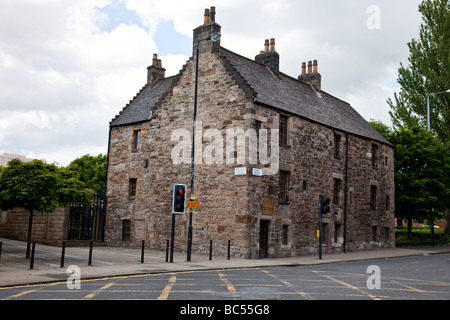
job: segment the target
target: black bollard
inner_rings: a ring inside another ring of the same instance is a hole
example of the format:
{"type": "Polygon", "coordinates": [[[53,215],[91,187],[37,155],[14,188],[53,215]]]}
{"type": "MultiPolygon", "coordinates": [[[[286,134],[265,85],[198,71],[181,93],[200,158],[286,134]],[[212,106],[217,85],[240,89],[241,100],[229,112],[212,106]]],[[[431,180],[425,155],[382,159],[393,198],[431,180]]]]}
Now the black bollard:
{"type": "Polygon", "coordinates": [[[210,240],[210,247],[209,260],[212,260],[212,250],[213,242],[214,241],[210,240]]]}
{"type": "Polygon", "coordinates": [[[65,249],[66,241],[63,241],[62,244],[62,248],[61,259],[60,266],[61,268],[64,267],[65,251],[65,249]]]}
{"type": "Polygon", "coordinates": [[[90,243],[89,254],[88,265],[90,266],[92,263],[92,256],[93,244],[93,240],[91,240],[90,243]]]}
{"type": "Polygon", "coordinates": [[[230,260],[230,246],[231,242],[232,241],[228,240],[228,260],[230,260]]]}
{"type": "Polygon", "coordinates": [[[168,262],[169,258],[169,248],[170,242],[171,241],[167,240],[166,247],[166,262],[168,262]]]}
{"type": "Polygon", "coordinates": [[[141,263],[144,263],[144,252],[145,244],[145,240],[142,240],[141,255],[141,263]]]}
{"type": "Polygon", "coordinates": [[[30,264],[30,269],[33,269],[34,268],[34,264],[35,250],[35,244],[37,243],[33,242],[32,245],[31,255],[30,264]]]}

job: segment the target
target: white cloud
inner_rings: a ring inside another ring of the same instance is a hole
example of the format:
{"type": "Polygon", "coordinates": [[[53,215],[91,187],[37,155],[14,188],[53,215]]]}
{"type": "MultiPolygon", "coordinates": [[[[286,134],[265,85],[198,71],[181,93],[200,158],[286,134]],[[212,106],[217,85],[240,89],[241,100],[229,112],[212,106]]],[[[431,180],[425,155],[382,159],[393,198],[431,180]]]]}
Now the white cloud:
{"type": "MultiPolygon", "coordinates": [[[[373,118],[389,121],[386,100],[397,87],[395,81],[400,61],[405,61],[408,54],[406,43],[418,34],[420,17],[417,11],[418,0],[377,1],[359,0],[298,1],[294,0],[217,0],[213,3],[209,0],[16,0],[0,2],[0,152],[19,153],[58,162],[64,166],[75,158],[87,153],[107,153],[108,123],[138,91],[146,83],[146,68],[151,62],[152,54],[158,52],[158,44],[154,40],[161,23],[172,21],[176,32],[192,38],[192,30],[203,23],[203,10],[215,4],[217,10],[216,21],[222,25],[222,46],[251,59],[263,49],[264,39],[274,37],[277,43],[276,47],[281,57],[281,71],[294,77],[298,76],[302,61],[318,59],[323,89],[339,98],[350,102],[366,119],[373,118]],[[381,30],[367,29],[367,8],[374,4],[380,8],[381,30]]],[[[192,52],[190,47],[175,53],[160,54],[167,76],[177,74],[189,57],[178,52],[192,52]]]]}

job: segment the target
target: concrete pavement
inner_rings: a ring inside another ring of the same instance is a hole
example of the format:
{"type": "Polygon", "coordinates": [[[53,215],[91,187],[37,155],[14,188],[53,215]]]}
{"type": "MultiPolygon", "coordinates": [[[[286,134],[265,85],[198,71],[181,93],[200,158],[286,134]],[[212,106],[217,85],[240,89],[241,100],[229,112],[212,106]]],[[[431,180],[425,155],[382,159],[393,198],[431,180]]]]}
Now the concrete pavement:
{"type": "Polygon", "coordinates": [[[166,256],[165,252],[146,249],[144,253],[144,263],[141,263],[141,249],[109,247],[94,247],[92,253],[92,265],[88,265],[89,247],[66,247],[64,267],[60,267],[61,255],[62,248],[36,244],[34,266],[30,270],[30,260],[25,258],[26,242],[0,238],[2,245],[0,260],[0,287],[53,282],[67,280],[71,273],[67,273],[67,266],[76,265],[81,269],[81,280],[117,276],[208,270],[281,266],[302,266],[319,264],[391,258],[442,253],[450,253],[450,246],[422,247],[379,249],[355,252],[323,254],[322,260],[319,260],[318,255],[313,255],[285,258],[250,260],[246,259],[221,257],[213,256],[212,260],[209,260],[209,255],[202,255],[192,254],[191,261],[186,262],[186,253],[174,253],[174,263],[165,262],[166,256]]]}

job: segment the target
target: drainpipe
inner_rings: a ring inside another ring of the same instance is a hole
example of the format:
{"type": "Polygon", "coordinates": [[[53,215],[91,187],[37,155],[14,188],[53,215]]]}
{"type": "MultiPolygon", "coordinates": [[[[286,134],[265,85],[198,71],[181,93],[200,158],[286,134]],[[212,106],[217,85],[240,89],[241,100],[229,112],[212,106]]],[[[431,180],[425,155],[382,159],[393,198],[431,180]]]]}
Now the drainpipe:
{"type": "Polygon", "coordinates": [[[347,212],[348,192],[348,165],[349,145],[349,139],[347,131],[346,134],[346,151],[345,172],[345,186],[344,207],[344,226],[343,247],[343,252],[346,253],[346,244],[347,238],[346,240],[347,226],[347,212]]]}

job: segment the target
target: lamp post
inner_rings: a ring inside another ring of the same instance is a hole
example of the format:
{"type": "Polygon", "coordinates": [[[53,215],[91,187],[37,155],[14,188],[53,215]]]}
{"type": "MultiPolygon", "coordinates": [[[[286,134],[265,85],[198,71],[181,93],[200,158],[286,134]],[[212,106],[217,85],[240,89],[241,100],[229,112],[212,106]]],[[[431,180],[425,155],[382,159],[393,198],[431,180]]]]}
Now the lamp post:
{"type": "MultiPolygon", "coordinates": [[[[196,47],[196,58],[195,81],[194,106],[193,129],[192,150],[191,163],[191,195],[194,194],[194,183],[195,161],[195,137],[197,114],[197,108],[198,86],[199,59],[199,46],[202,41],[208,41],[210,40],[214,42],[219,41],[221,37],[221,33],[216,32],[198,41],[196,47]]],[[[187,257],[187,261],[191,261],[192,236],[192,209],[190,209],[189,217],[188,238],[187,257]]]]}
{"type": "Polygon", "coordinates": [[[427,96],[427,128],[429,133],[431,131],[430,116],[430,96],[433,95],[437,95],[445,93],[450,93],[450,89],[445,91],[436,93],[432,93],[427,96]]]}

